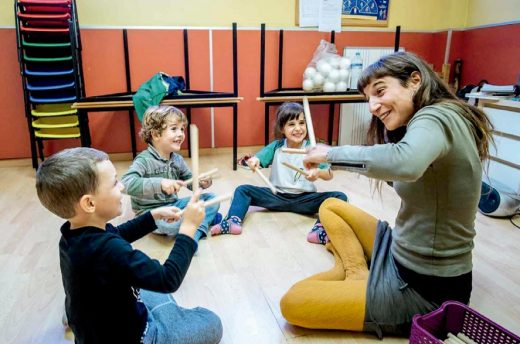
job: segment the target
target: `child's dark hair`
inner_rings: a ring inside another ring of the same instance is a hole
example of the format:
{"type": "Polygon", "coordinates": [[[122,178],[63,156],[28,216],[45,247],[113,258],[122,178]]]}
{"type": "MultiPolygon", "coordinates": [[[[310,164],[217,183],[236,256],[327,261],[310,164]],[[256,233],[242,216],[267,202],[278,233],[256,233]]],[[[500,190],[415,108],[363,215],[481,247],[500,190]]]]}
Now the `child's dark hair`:
{"type": "Polygon", "coordinates": [[[287,122],[294,119],[297,119],[302,112],[303,114],[303,107],[301,104],[293,102],[285,102],[277,109],[276,116],[276,121],[274,130],[274,134],[275,138],[279,139],[284,138],[284,127],[287,122]]]}

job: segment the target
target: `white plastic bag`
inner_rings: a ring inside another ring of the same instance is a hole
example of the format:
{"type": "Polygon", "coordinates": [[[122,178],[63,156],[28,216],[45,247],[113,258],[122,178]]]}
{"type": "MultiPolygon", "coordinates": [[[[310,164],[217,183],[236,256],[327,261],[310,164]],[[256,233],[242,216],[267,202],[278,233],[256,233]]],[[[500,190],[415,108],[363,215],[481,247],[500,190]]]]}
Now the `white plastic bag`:
{"type": "Polygon", "coordinates": [[[325,92],[345,92],[347,89],[348,76],[349,76],[350,59],[341,57],[337,53],[335,45],[322,39],[315,51],[312,59],[303,73],[303,80],[302,87],[304,91],[325,92]]]}

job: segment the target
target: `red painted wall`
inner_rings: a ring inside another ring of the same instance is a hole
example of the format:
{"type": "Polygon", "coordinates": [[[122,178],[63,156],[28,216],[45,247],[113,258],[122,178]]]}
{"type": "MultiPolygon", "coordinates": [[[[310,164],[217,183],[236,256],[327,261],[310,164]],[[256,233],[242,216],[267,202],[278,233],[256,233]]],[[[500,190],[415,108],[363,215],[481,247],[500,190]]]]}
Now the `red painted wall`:
{"type": "Polygon", "coordinates": [[[462,78],[462,85],[471,83],[475,84],[485,78],[489,83],[499,85],[509,85],[517,83],[520,72],[520,24],[505,25],[493,27],[468,30],[462,32],[460,54],[463,61],[462,78]]]}
{"type": "MultiPolygon", "coordinates": [[[[514,38],[520,35],[520,24],[453,32],[449,59],[451,64],[457,58],[463,58],[462,84],[479,81],[484,78],[495,84],[510,84],[515,82],[520,69],[520,45],[514,43],[514,38]]],[[[0,159],[23,158],[30,156],[29,136],[23,106],[23,95],[16,48],[15,29],[0,29],[0,71],[0,100],[4,111],[0,112],[0,159]]],[[[122,30],[116,29],[89,29],[81,31],[83,46],[83,63],[87,96],[126,91],[125,81],[122,30]]],[[[255,99],[259,96],[260,42],[260,30],[238,30],[238,50],[239,95],[245,98],[239,105],[239,146],[263,145],[264,119],[264,105],[255,99]]],[[[182,43],[182,30],[128,30],[132,87],[134,91],[146,80],[160,70],[173,75],[184,75],[182,43]]],[[[189,34],[191,89],[210,90],[209,34],[211,33],[213,49],[213,90],[218,91],[233,91],[232,71],[231,30],[190,30],[189,34]]],[[[283,87],[300,87],[302,73],[321,39],[329,39],[329,34],[312,31],[284,31],[283,87]]],[[[130,151],[130,143],[127,111],[115,112],[91,113],[89,117],[93,147],[112,153],[130,151]]],[[[433,65],[435,70],[440,71],[443,62],[447,33],[405,33],[401,34],[401,46],[420,55],[433,65]]],[[[336,33],[336,45],[340,55],[345,46],[394,46],[394,34],[389,32],[349,32],[336,33]]],[[[277,88],[278,31],[266,31],[266,71],[265,90],[277,88]]],[[[232,146],[232,109],[215,108],[215,142],[217,147],[232,146]]],[[[210,147],[210,109],[192,109],[192,120],[200,127],[201,147],[210,147]]],[[[326,138],[328,130],[328,105],[316,105],[312,108],[317,138],[326,138]]],[[[45,140],[45,154],[51,154],[61,149],[79,144],[78,140],[45,140]]],[[[339,107],[337,105],[334,127],[334,139],[337,139],[339,107]]],[[[138,138],[138,150],[144,150],[145,146],[138,138]]]]}

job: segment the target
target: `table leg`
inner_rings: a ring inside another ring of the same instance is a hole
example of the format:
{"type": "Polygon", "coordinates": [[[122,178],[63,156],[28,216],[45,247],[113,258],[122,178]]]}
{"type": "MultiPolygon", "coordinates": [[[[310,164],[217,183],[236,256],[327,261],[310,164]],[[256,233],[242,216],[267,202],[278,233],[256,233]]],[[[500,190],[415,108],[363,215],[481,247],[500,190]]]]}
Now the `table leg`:
{"type": "Polygon", "coordinates": [[[269,143],[269,126],[270,122],[269,119],[270,109],[270,105],[267,103],[265,103],[265,116],[264,141],[265,145],[268,145],[269,143]]]}
{"type": "Polygon", "coordinates": [[[333,138],[334,120],[334,115],[335,105],[336,104],[333,103],[329,104],[329,118],[328,137],[328,144],[331,145],[332,145],[333,138]]]}
{"type": "Polygon", "coordinates": [[[238,110],[237,108],[237,104],[233,104],[233,170],[237,170],[237,146],[238,142],[237,138],[238,132],[238,118],[237,114],[238,110]]]}
{"type": "Polygon", "coordinates": [[[130,133],[131,145],[133,158],[135,158],[137,154],[136,140],[135,135],[135,129],[134,114],[133,110],[129,110],[128,113],[129,117],[130,133]]]}
{"type": "Polygon", "coordinates": [[[81,146],[86,147],[90,147],[91,145],[91,141],[89,125],[88,112],[84,111],[78,110],[78,117],[81,139],[80,137],[81,142],[81,146]]]}

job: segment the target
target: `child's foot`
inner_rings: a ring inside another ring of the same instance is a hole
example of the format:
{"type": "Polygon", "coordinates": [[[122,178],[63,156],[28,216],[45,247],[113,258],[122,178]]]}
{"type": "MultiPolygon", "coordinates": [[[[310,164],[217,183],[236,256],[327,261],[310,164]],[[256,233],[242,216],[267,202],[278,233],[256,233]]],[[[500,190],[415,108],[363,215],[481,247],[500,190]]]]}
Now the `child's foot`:
{"type": "Polygon", "coordinates": [[[307,241],[311,243],[320,244],[326,244],[329,240],[328,236],[322,224],[318,221],[317,221],[310,232],[308,233],[307,237],[307,241]]]}
{"type": "Polygon", "coordinates": [[[242,223],[241,219],[236,216],[232,216],[232,217],[228,219],[224,219],[221,223],[216,225],[212,227],[210,231],[211,235],[230,234],[238,235],[241,234],[242,230],[241,223],[242,223]]]}
{"type": "Polygon", "coordinates": [[[219,212],[217,212],[211,224],[209,225],[215,225],[220,224],[223,218],[222,214],[219,212]]]}

